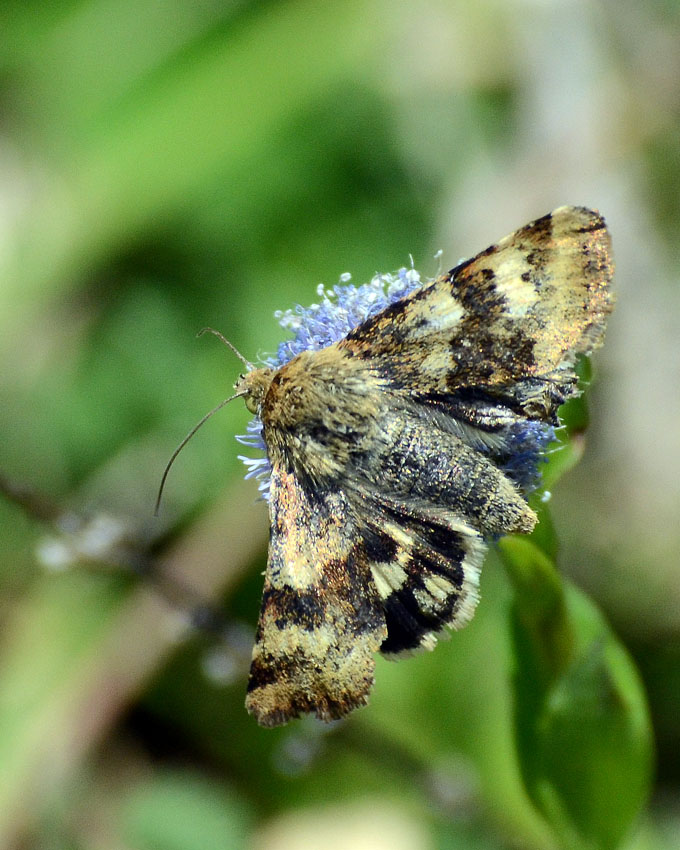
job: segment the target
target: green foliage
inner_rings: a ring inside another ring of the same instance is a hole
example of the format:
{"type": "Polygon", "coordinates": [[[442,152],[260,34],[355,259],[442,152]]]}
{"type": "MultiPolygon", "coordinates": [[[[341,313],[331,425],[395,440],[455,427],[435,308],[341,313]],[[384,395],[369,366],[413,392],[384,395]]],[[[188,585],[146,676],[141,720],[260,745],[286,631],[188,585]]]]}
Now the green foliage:
{"type": "MultiPolygon", "coordinates": [[[[552,827],[560,846],[576,850],[615,850],[630,831],[649,793],[652,767],[652,730],[645,694],[633,662],[595,605],[558,573],[554,561],[558,546],[546,502],[538,497],[534,501],[541,520],[531,539],[508,537],[499,542],[500,553],[514,591],[510,615],[514,667],[513,682],[515,735],[522,778],[531,800],[552,827]]],[[[588,411],[584,396],[562,408],[564,427],[543,477],[545,486],[551,486],[578,460],[582,445],[581,435],[588,422],[588,411]]],[[[590,361],[582,360],[579,373],[585,386],[591,378],[590,361]]]]}
{"type": "Polygon", "coordinates": [[[593,604],[573,587],[565,587],[550,561],[531,541],[509,538],[499,543],[516,595],[511,616],[515,652],[514,663],[515,718],[518,753],[524,782],[531,799],[554,829],[562,847],[611,849],[618,847],[638,815],[649,791],[652,757],[651,729],[644,692],[632,661],[593,604]]]}

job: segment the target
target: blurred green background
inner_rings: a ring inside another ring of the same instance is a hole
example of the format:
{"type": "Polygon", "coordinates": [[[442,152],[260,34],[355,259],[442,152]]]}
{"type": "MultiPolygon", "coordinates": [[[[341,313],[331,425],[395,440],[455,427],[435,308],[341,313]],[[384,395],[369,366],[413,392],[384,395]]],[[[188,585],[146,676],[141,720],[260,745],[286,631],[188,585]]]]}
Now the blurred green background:
{"type": "MultiPolygon", "coordinates": [[[[512,587],[496,555],[488,558],[475,622],[430,654],[398,664],[379,663],[371,705],[337,727],[304,722],[276,731],[259,729],[243,708],[246,662],[258,609],[266,547],[266,510],[236,457],[248,414],[239,402],[227,407],[190,443],[172,471],[159,521],[151,517],[160,471],[179,439],[204,412],[228,394],[241,366],[215,339],[194,337],[205,324],[221,329],[251,360],[274,350],[282,335],[273,311],[314,301],[318,282],[332,285],[348,270],[356,283],[414,261],[424,275],[436,274],[438,248],[447,267],[560,204],[585,204],[603,211],[614,235],[618,304],[589,395],[591,418],[583,460],[555,486],[551,503],[560,569],[595,601],[638,666],[649,700],[656,750],[651,798],[622,844],[628,850],[673,850],[680,846],[680,287],[680,6],[670,0],[513,0],[390,2],[221,2],[217,0],[28,0],[0,5],[0,471],[8,497],[0,500],[0,847],[103,850],[208,850],[213,848],[402,850],[570,847],[535,810],[524,787],[513,735],[512,587]],[[204,598],[225,615],[222,638],[191,628],[184,608],[204,598]],[[150,552],[162,576],[141,578],[150,552]]],[[[612,775],[612,787],[631,785],[625,772],[612,775]]]]}

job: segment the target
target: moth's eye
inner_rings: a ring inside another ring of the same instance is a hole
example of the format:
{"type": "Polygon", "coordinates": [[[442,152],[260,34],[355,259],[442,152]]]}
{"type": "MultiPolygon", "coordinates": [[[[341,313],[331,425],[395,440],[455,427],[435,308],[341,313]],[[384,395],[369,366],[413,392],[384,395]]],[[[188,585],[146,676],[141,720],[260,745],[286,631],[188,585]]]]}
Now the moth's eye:
{"type": "Polygon", "coordinates": [[[258,414],[258,407],[256,399],[252,395],[248,395],[244,397],[245,403],[248,410],[252,413],[256,415],[258,414]]]}

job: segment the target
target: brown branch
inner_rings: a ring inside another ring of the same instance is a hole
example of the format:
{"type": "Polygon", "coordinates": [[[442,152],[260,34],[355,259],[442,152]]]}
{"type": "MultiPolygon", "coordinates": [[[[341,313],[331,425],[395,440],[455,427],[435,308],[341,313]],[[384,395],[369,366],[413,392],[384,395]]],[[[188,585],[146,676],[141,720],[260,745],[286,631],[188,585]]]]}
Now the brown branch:
{"type": "Polygon", "coordinates": [[[21,508],[30,517],[40,522],[56,524],[63,512],[56,502],[43,494],[24,484],[13,480],[0,473],[0,491],[8,500],[21,508]]]}

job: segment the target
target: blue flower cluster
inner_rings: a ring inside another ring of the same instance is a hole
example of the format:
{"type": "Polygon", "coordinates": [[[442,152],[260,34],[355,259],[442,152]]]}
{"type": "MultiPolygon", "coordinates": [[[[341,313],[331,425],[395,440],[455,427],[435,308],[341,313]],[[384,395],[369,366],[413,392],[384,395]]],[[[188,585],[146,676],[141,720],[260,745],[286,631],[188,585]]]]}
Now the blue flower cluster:
{"type": "Polygon", "coordinates": [[[526,421],[510,426],[506,438],[507,449],[504,460],[500,463],[500,467],[521,489],[528,493],[536,489],[539,485],[541,480],[539,464],[547,460],[546,449],[555,439],[555,429],[551,426],[541,422],[526,421]]]}

